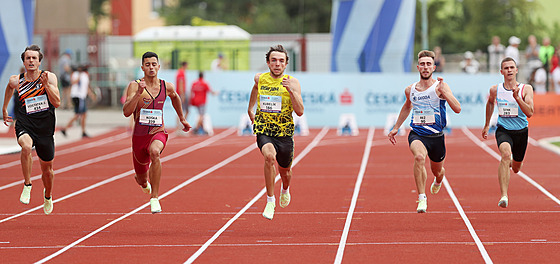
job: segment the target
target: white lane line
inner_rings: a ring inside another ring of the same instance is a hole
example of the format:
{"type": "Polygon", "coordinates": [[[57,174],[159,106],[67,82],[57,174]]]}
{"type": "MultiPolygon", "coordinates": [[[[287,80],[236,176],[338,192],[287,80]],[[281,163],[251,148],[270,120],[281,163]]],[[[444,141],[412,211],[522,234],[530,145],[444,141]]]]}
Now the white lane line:
{"type": "MultiPolygon", "coordinates": [[[[259,199],[266,193],[266,187],[265,187],[233,217],[208,240],[192,255],[184,263],[193,263],[217,238],[243,214],[259,199]]],[[[324,127],[313,140],[293,161],[292,166],[293,167],[315,147],[326,134],[328,132],[328,128],[324,127]]],[[[276,182],[280,179],[280,175],[276,175],[275,182],[276,182]]]]}
{"type": "MultiPolygon", "coordinates": [[[[247,154],[256,148],[256,144],[252,143],[252,144],[232,156],[227,158],[221,162],[202,172],[184,182],[160,196],[158,197],[163,198],[175,192],[181,188],[207,175],[216,170],[241,157],[247,154]]],[[[34,263],[44,263],[48,261],[70,249],[80,243],[120,221],[141,210],[150,205],[150,203],[148,202],[135,209],[124,215],[110,222],[68,245],[54,253],[34,263]]],[[[167,156],[165,161],[182,156],[176,154],[180,153],[189,153],[184,151],[179,151],[172,157],[167,156]]],[[[236,131],[236,128],[231,128],[227,130],[230,134],[236,131]]],[[[221,133],[222,137],[226,137],[225,133],[221,133]]],[[[196,144],[198,145],[202,143],[196,144]]],[[[206,146],[209,144],[205,144],[206,146]]]]}
{"type": "MultiPolygon", "coordinates": [[[[475,136],[474,135],[468,128],[464,127],[462,127],[462,129],[463,133],[467,135],[471,140],[492,156],[499,161],[501,160],[501,156],[486,145],[482,143],[482,141],[475,136]]],[[[560,200],[539,184],[527,175],[521,171],[520,171],[516,174],[518,175],[525,180],[535,187],[556,203],[560,205],[560,200]]]]}
{"type": "MultiPolygon", "coordinates": [[[[88,191],[103,185],[117,180],[130,175],[134,174],[134,170],[132,169],[130,170],[89,186],[78,191],[72,193],[60,198],[53,200],[53,204],[67,199],[80,194],[88,191]]],[[[235,128],[231,128],[223,132],[204,141],[187,148],[174,154],[180,153],[183,155],[196,150],[207,146],[235,132],[235,128]]],[[[40,205],[23,212],[0,220],[0,223],[5,222],[10,220],[27,214],[40,209],[44,206],[40,205]]],[[[174,158],[177,157],[172,155],[164,157],[160,160],[163,162],[170,160],[170,156],[174,158]]]]}
{"type": "MultiPolygon", "coordinates": [[[[559,214],[560,211],[469,211],[469,214],[559,214]]],[[[275,215],[345,215],[349,212],[344,211],[336,212],[327,212],[307,211],[289,212],[284,211],[280,212],[275,212],[275,215]]],[[[163,212],[159,215],[234,215],[238,212],[163,212]]],[[[122,213],[57,213],[56,216],[107,216],[122,215],[122,213]]],[[[412,214],[417,215],[417,212],[408,210],[409,211],[382,211],[370,212],[364,211],[354,212],[355,215],[370,214],[412,214]]],[[[430,214],[460,214],[456,211],[430,211],[430,214]]],[[[248,215],[259,215],[263,212],[244,212],[248,215]]],[[[42,213],[27,214],[33,216],[43,216],[45,215],[42,213]]],[[[147,212],[145,213],[139,213],[136,215],[150,215],[152,214],[147,212]]],[[[0,216],[13,215],[5,213],[4,214],[0,214],[0,216]]]]}
{"type": "MultiPolygon", "coordinates": [[[[65,172],[76,168],[94,163],[119,156],[130,152],[130,147],[125,149],[124,149],[98,157],[94,158],[62,168],[54,171],[55,175],[59,173],[65,172]]],[[[15,186],[23,185],[24,179],[1,186],[0,185],[0,190],[6,189],[15,186]]],[[[85,147],[90,148],[94,146],[98,146],[104,144],[103,140],[98,140],[100,141],[91,142],[85,145],[92,145],[85,147]]],[[[127,133],[123,133],[113,137],[107,143],[113,142],[114,140],[125,138],[120,135],[125,135],[126,137],[127,133]]],[[[85,150],[79,146],[71,149],[67,149],[68,153],[85,150]]],[[[31,176],[31,181],[41,179],[41,175],[31,176]]],[[[37,156],[34,156],[34,161],[37,160],[37,156]]],[[[15,162],[19,166],[20,161],[15,162]]],[[[57,157],[61,153],[56,153],[57,157]]],[[[12,165],[13,162],[7,163],[12,165]]]]}
{"type": "Polygon", "coordinates": [[[375,128],[371,127],[369,130],[359,172],[356,181],[350,207],[348,211],[342,235],[339,244],[337,252],[334,263],[338,264],[342,262],[343,257],[347,239],[352,219],[357,202],[360,191],[361,186],[366,169],[370,154],[372,146],[372,144],[375,128]]]}
{"type": "MultiPolygon", "coordinates": [[[[85,144],[74,147],[67,149],[56,151],[56,158],[60,155],[82,151],[89,148],[97,147],[101,145],[110,143],[128,137],[128,131],[117,135],[105,138],[85,144]]],[[[0,164],[0,169],[3,169],[18,165],[20,164],[20,159],[15,161],[9,162],[4,164],[0,164]]],[[[32,158],[33,162],[38,161],[38,158],[35,154],[32,158]]],[[[22,181],[19,183],[23,183],[23,179],[22,181]]]]}
{"type": "MultiPolygon", "coordinates": [[[[348,246],[366,246],[370,245],[374,246],[397,245],[466,245],[470,246],[474,243],[471,241],[448,241],[444,242],[438,241],[422,241],[418,242],[412,241],[405,241],[401,242],[357,242],[347,243],[348,246]]],[[[273,246],[277,247],[294,246],[338,246],[336,242],[331,243],[327,242],[308,242],[306,243],[243,243],[221,244],[212,244],[213,247],[256,247],[273,246]]],[[[200,244],[127,244],[123,245],[83,245],[78,248],[87,248],[158,248],[199,247],[202,245],[200,244]]],[[[546,241],[538,240],[536,241],[508,241],[484,242],[484,244],[491,245],[502,244],[513,245],[511,244],[526,245],[537,245],[550,244],[548,245],[560,244],[560,241],[546,241]]],[[[12,247],[6,246],[0,246],[0,250],[41,249],[59,249],[64,246],[16,246],[12,247]]]]}
{"type": "Polygon", "coordinates": [[[446,189],[460,215],[468,229],[471,236],[474,240],[486,264],[493,263],[484,246],[473,227],[465,213],[462,207],[454,193],[446,177],[444,177],[443,182],[446,189]]]}

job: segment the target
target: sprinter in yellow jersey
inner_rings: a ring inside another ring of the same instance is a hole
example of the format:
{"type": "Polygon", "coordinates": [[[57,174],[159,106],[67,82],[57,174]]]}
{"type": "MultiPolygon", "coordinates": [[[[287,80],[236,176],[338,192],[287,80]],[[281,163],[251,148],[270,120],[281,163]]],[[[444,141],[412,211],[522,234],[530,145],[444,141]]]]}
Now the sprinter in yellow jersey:
{"type": "Polygon", "coordinates": [[[279,205],[283,208],[289,205],[291,198],[289,189],[292,173],[291,166],[293,158],[294,146],[293,138],[294,126],[292,112],[294,112],[299,116],[303,115],[304,109],[300,84],[296,78],[284,74],[289,59],[285,47],[278,45],[270,48],[266,56],[266,61],[270,72],[264,73],[257,73],[254,78],[255,83],[252,89],[248,107],[248,114],[253,124],[253,128],[257,138],[257,144],[264,158],[264,173],[267,192],[267,202],[263,214],[265,218],[272,220],[275,208],[274,183],[276,172],[275,162],[279,163],[278,168],[282,181],[282,185],[279,205]],[[257,107],[256,114],[254,111],[255,103],[257,107]]]}

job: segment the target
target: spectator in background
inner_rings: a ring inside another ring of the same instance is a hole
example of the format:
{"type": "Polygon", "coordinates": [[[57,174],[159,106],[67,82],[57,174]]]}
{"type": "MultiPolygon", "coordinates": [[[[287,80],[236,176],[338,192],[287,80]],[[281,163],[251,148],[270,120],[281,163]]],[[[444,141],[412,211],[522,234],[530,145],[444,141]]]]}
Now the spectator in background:
{"type": "Polygon", "coordinates": [[[519,49],[518,48],[521,41],[518,37],[514,36],[511,36],[509,39],[509,46],[506,48],[504,53],[505,57],[510,57],[514,60],[517,65],[519,65],[520,61],[519,53],[519,49]]]}
{"type": "Polygon", "coordinates": [[[62,89],[62,109],[70,109],[71,105],[71,94],[70,96],[71,88],[71,77],[72,73],[71,62],[72,64],[71,56],[72,52],[70,49],[66,49],[64,53],[61,56],[58,61],[59,74],[60,78],[60,82],[62,89]]]}
{"type": "Polygon", "coordinates": [[[443,56],[441,47],[437,46],[435,47],[434,48],[435,57],[434,62],[436,67],[435,72],[442,72],[444,71],[445,63],[445,57],[443,56]]]}
{"type": "Polygon", "coordinates": [[[551,42],[549,37],[545,37],[544,36],[542,45],[539,50],[539,57],[543,65],[546,70],[551,70],[551,60],[553,56],[555,51],[553,46],[551,46],[551,42]]]}
{"type": "Polygon", "coordinates": [[[493,36],[492,39],[492,44],[488,46],[488,71],[492,73],[496,73],[498,72],[500,67],[500,63],[503,58],[505,58],[504,54],[505,50],[505,46],[500,43],[500,41],[501,41],[499,36],[493,36]]]}
{"type": "Polygon", "coordinates": [[[556,67],[552,73],[551,80],[551,85],[549,88],[549,92],[555,92],[556,94],[560,94],[560,67],[556,67]]]}
{"type": "Polygon", "coordinates": [[[67,136],[67,130],[72,126],[75,121],[79,119],[82,131],[82,138],[89,138],[89,136],[86,132],[86,117],[87,109],[86,100],[88,96],[92,94],[90,88],[90,82],[87,65],[78,66],[78,70],[73,72],[71,81],[72,85],[71,91],[71,95],[74,107],[74,112],[75,114],[70,120],[65,127],[61,129],[61,133],[65,136],[67,136]]]}
{"type": "Polygon", "coordinates": [[[531,73],[529,80],[529,84],[534,87],[534,92],[537,94],[541,94],[546,93],[547,89],[546,87],[547,79],[547,73],[542,64],[539,60],[538,63],[538,67],[534,69],[531,73]]]}
{"type": "Polygon", "coordinates": [[[478,73],[480,64],[479,63],[474,57],[473,53],[471,51],[467,51],[464,56],[464,60],[460,62],[460,66],[463,72],[470,73],[468,74],[473,74],[478,73]]]}
{"type": "Polygon", "coordinates": [[[214,71],[220,71],[225,70],[227,69],[225,61],[222,53],[219,53],[217,58],[212,61],[211,66],[211,70],[214,71]]]}
{"type": "Polygon", "coordinates": [[[191,93],[190,104],[197,108],[199,115],[198,119],[197,124],[193,132],[197,134],[206,134],[203,124],[204,118],[206,111],[206,107],[207,93],[209,92],[216,96],[217,92],[213,91],[208,84],[204,79],[204,73],[199,71],[199,76],[198,80],[193,83],[191,89],[191,93]]]}
{"type": "MultiPolygon", "coordinates": [[[[187,83],[186,72],[188,65],[189,64],[185,61],[181,62],[181,67],[177,70],[176,77],[176,91],[179,95],[182,101],[182,107],[184,114],[185,119],[187,119],[189,106],[189,97],[187,91],[187,83]]],[[[182,125],[179,121],[177,124],[177,128],[176,132],[179,133],[183,133],[182,126],[182,125]]]]}
{"type": "Polygon", "coordinates": [[[528,45],[525,51],[525,55],[527,62],[528,68],[531,73],[534,69],[542,66],[542,62],[540,62],[539,56],[539,52],[540,46],[537,42],[536,36],[532,35],[531,34],[528,38],[528,45]]]}

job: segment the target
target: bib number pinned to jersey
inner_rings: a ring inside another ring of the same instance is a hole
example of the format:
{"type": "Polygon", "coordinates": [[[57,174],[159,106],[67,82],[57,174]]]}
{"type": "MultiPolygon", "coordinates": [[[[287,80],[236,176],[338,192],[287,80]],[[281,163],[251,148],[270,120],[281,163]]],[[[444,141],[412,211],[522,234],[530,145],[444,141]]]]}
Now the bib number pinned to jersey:
{"type": "Polygon", "coordinates": [[[273,113],[281,113],[282,107],[282,97],[280,96],[276,96],[260,95],[260,109],[262,112],[273,113]]]}
{"type": "Polygon", "coordinates": [[[163,125],[163,117],[162,110],[154,109],[141,109],[140,112],[139,124],[144,125],[151,126],[155,126],[159,127],[163,125]]]}
{"type": "Polygon", "coordinates": [[[508,102],[498,102],[498,112],[500,117],[517,117],[518,115],[518,106],[516,103],[508,102]]]}
{"type": "Polygon", "coordinates": [[[47,97],[46,95],[41,95],[25,99],[26,109],[27,114],[31,114],[48,110],[49,106],[48,102],[47,97]]]}
{"type": "Polygon", "coordinates": [[[413,124],[416,125],[428,125],[435,124],[435,115],[433,110],[429,109],[427,110],[414,110],[413,120],[413,124]]]}

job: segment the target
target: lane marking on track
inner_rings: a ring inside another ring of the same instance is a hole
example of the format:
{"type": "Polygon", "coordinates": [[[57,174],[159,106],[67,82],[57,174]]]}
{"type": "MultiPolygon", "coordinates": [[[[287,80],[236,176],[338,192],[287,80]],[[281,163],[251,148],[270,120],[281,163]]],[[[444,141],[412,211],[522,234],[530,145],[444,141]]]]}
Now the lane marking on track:
{"type": "Polygon", "coordinates": [[[444,177],[443,180],[444,185],[455,206],[468,229],[469,232],[481,254],[486,264],[493,263],[484,246],[473,227],[469,219],[466,215],[462,207],[454,193],[446,177],[444,177]]]}
{"type": "MultiPolygon", "coordinates": [[[[258,147],[253,142],[251,145],[211,167],[187,180],[161,195],[158,197],[161,199],[175,192],[180,189],[220,168],[237,159],[249,153],[258,147]]],[[[63,253],[80,243],[111,226],[145,208],[151,204],[148,202],[118,218],[93,231],[85,236],[77,240],[54,253],[34,263],[44,263],[63,253]]],[[[189,152],[187,150],[194,147],[194,146],[165,157],[165,161],[167,161],[181,156],[189,152]]],[[[222,138],[237,131],[237,128],[231,128],[221,133],[217,136],[212,137],[215,138],[221,135],[222,138]]],[[[205,147],[210,144],[204,144],[205,147]]],[[[165,162],[163,158],[161,162],[165,162]]],[[[197,144],[202,146],[201,143],[197,144]]],[[[205,142],[210,140],[206,140],[205,142]]]]}
{"type": "MultiPolygon", "coordinates": [[[[468,128],[464,127],[460,128],[462,129],[463,133],[469,137],[472,141],[492,156],[499,161],[501,160],[501,155],[496,152],[486,145],[482,143],[482,141],[475,136],[474,135],[468,128]]],[[[518,175],[525,180],[535,187],[556,203],[560,205],[560,200],[539,184],[527,175],[521,171],[520,171],[516,174],[518,175]]]]}
{"type": "MultiPolygon", "coordinates": [[[[57,151],[56,152],[56,158],[60,155],[72,153],[85,150],[85,149],[96,147],[116,141],[127,137],[129,132],[123,132],[125,133],[118,134],[114,136],[109,137],[98,140],[74,147],[57,151]]],[[[20,159],[15,161],[9,162],[4,164],[0,164],[0,169],[3,169],[18,165],[20,164],[20,159]]],[[[36,153],[32,158],[33,163],[38,160],[36,153]]],[[[23,183],[23,180],[19,182],[19,183],[23,183]]]]}
{"type": "MultiPolygon", "coordinates": [[[[469,214],[545,214],[558,214],[560,211],[469,211],[469,214]]],[[[158,215],[234,215],[238,212],[162,212],[158,215]]],[[[304,212],[288,212],[285,211],[281,212],[275,212],[275,215],[331,215],[346,214],[349,213],[345,211],[335,212],[312,212],[308,211],[304,212]]],[[[98,215],[101,216],[122,215],[122,213],[57,213],[58,216],[94,216],[98,215]]],[[[416,215],[419,213],[408,210],[410,211],[390,211],[368,212],[361,211],[359,212],[354,212],[355,215],[362,214],[412,214],[416,215]]],[[[430,211],[430,214],[460,214],[456,211],[430,211]]],[[[31,213],[27,216],[44,216],[44,213],[31,213]]],[[[263,214],[260,212],[246,212],[247,215],[258,215],[263,214]]],[[[137,215],[151,215],[151,213],[137,213],[137,215]]],[[[0,216],[12,215],[13,214],[2,213],[0,216]]]]}
{"type": "MultiPolygon", "coordinates": [[[[221,133],[194,145],[170,155],[161,158],[162,163],[169,160],[181,155],[175,155],[178,154],[184,155],[188,153],[199,149],[207,146],[235,132],[236,128],[231,128],[221,133]]],[[[122,173],[94,184],[75,192],[69,194],[60,198],[53,200],[53,204],[67,199],[98,187],[125,177],[134,174],[134,169],[130,170],[122,173]]],[[[25,215],[29,213],[43,208],[43,206],[41,205],[23,212],[0,220],[0,223],[5,222],[18,217],[25,215]]],[[[104,157],[105,159],[110,158],[105,156],[115,155],[120,153],[126,150],[130,154],[130,148],[119,151],[96,158],[97,159],[104,157]]],[[[87,163],[88,161],[80,162],[83,163],[87,163]]]]}
{"type": "MultiPolygon", "coordinates": [[[[357,242],[347,243],[348,246],[368,246],[403,245],[465,245],[472,246],[474,243],[470,241],[449,241],[445,242],[437,241],[422,241],[418,242],[412,241],[405,241],[401,242],[357,242]]],[[[211,247],[257,247],[276,246],[280,247],[291,246],[338,246],[338,242],[319,242],[297,243],[268,243],[243,243],[221,244],[212,244],[211,247]]],[[[132,244],[128,245],[83,245],[78,248],[155,248],[159,247],[162,248],[185,247],[199,247],[202,245],[200,244],[132,244]]],[[[548,245],[560,244],[560,241],[500,241],[496,242],[483,242],[487,245],[505,244],[509,245],[513,244],[524,245],[548,245]]],[[[12,247],[6,246],[0,246],[0,250],[8,250],[12,249],[16,250],[27,249],[59,249],[64,246],[16,246],[12,247]]]]}
{"type": "Polygon", "coordinates": [[[345,247],[353,216],[355,210],[363,179],[367,166],[372,146],[373,137],[374,137],[375,128],[371,127],[369,130],[363,155],[359,172],[356,181],[351,202],[346,218],[344,228],[342,233],[334,263],[338,264],[342,262],[345,247]]]}
{"type": "MultiPolygon", "coordinates": [[[[208,240],[190,257],[184,263],[193,263],[217,238],[243,214],[259,199],[266,193],[266,187],[265,187],[250,201],[233,217],[220,229],[208,240]]],[[[299,162],[301,160],[319,143],[321,139],[325,136],[329,129],[326,127],[324,127],[313,140],[310,144],[308,144],[304,150],[295,158],[292,164],[292,167],[296,166],[299,162]]],[[[278,174],[275,179],[275,183],[281,178],[278,174]]]]}

